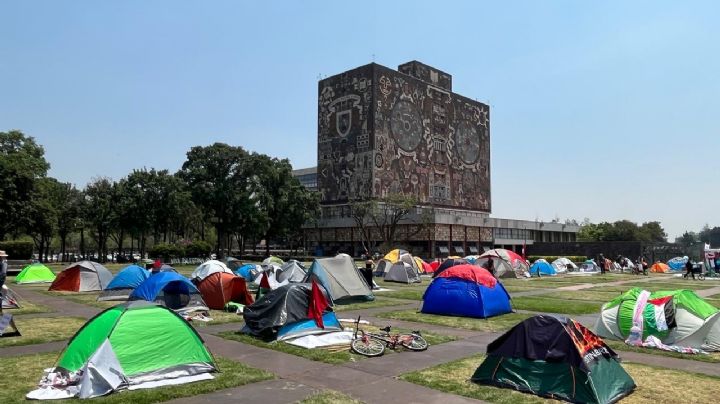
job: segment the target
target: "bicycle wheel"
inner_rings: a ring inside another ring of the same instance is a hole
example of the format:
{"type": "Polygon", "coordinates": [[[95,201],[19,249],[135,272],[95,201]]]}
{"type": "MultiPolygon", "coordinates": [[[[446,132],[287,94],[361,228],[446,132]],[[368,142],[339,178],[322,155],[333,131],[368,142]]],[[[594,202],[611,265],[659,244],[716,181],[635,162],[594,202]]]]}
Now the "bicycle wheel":
{"type": "Polygon", "coordinates": [[[359,338],[355,339],[351,342],[351,347],[352,351],[365,356],[371,357],[375,357],[383,355],[385,349],[385,345],[376,339],[364,337],[359,338]]]}
{"type": "Polygon", "coordinates": [[[400,336],[401,344],[404,348],[414,351],[422,351],[426,350],[429,346],[427,342],[422,336],[413,334],[411,335],[404,335],[400,336]]]}

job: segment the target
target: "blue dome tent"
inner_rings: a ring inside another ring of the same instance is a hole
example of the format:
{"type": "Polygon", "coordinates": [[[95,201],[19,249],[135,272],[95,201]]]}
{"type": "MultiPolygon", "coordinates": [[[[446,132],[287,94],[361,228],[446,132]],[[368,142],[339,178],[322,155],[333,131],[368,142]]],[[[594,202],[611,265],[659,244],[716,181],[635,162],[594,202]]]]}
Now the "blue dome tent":
{"type": "Polygon", "coordinates": [[[137,265],[129,265],[121,270],[118,274],[115,275],[103,291],[98,297],[97,301],[120,300],[127,300],[130,293],[150,277],[150,272],[147,270],[137,265]]]}
{"type": "Polygon", "coordinates": [[[159,303],[169,308],[176,310],[182,309],[183,311],[198,310],[208,310],[207,306],[203,300],[199,291],[196,287],[190,280],[179,274],[174,272],[159,272],[151,276],[130,294],[129,300],[143,300],[159,303]]]}
{"type": "Polygon", "coordinates": [[[557,272],[553,266],[543,259],[537,259],[530,268],[529,272],[531,276],[552,276],[557,275],[557,272]]]}
{"type": "Polygon", "coordinates": [[[512,312],[509,295],[501,283],[496,279],[485,269],[468,264],[449,267],[435,278],[424,293],[421,313],[478,318],[486,318],[512,312]]]}

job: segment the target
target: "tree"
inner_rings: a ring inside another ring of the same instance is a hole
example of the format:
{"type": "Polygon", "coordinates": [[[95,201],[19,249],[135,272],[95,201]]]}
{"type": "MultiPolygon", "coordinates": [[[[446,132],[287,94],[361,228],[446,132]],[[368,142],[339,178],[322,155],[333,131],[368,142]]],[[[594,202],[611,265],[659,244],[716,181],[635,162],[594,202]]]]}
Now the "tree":
{"type": "Polygon", "coordinates": [[[37,181],[45,176],[50,166],[44,157],[44,149],[36,143],[33,137],[25,136],[22,132],[14,130],[7,132],[0,132],[0,177],[3,183],[0,189],[0,240],[4,239],[9,232],[24,227],[23,220],[28,217],[29,201],[31,200],[37,181]]]}
{"type": "Polygon", "coordinates": [[[395,244],[398,227],[401,222],[407,222],[418,225],[415,229],[415,234],[421,232],[429,221],[428,215],[432,214],[432,210],[425,210],[417,218],[410,214],[416,210],[418,202],[413,195],[391,194],[386,197],[374,200],[356,201],[350,204],[351,213],[350,214],[360,231],[363,247],[368,251],[374,250],[373,233],[377,231],[386,250],[395,244]]]}
{"type": "Polygon", "coordinates": [[[270,255],[270,241],[290,237],[299,232],[303,224],[319,211],[319,201],[318,196],[304,188],[297,179],[292,176],[292,167],[287,159],[281,160],[264,155],[256,154],[252,156],[254,161],[253,170],[255,182],[253,188],[256,199],[260,217],[264,219],[263,236],[266,241],[266,255],[270,255]]]}
{"type": "Polygon", "coordinates": [[[57,232],[60,243],[60,250],[61,260],[67,261],[67,241],[68,237],[77,227],[81,213],[82,201],[84,197],[83,193],[72,185],[68,183],[59,183],[57,190],[57,199],[55,199],[56,220],[57,232]]]}
{"type": "Polygon", "coordinates": [[[688,247],[692,246],[700,242],[698,234],[694,232],[690,232],[686,231],[679,237],[675,238],[675,243],[688,247]]]}
{"type": "Polygon", "coordinates": [[[115,217],[115,184],[112,180],[102,177],[95,179],[86,186],[85,192],[86,198],[85,217],[93,231],[92,235],[96,242],[99,258],[101,262],[105,262],[108,253],[107,242],[115,217]]]}
{"type": "Polygon", "coordinates": [[[191,148],[181,169],[179,175],[187,184],[195,204],[202,209],[206,219],[215,227],[217,234],[216,253],[219,258],[227,243],[227,236],[241,225],[241,218],[256,210],[253,194],[254,190],[250,183],[252,179],[251,169],[253,162],[247,152],[240,147],[234,147],[220,142],[206,147],[198,146],[191,148]]]}
{"type": "Polygon", "coordinates": [[[644,222],[638,229],[638,240],[646,242],[667,242],[667,235],[666,233],[658,221],[644,222]]]}
{"type": "Polygon", "coordinates": [[[62,187],[54,178],[43,178],[38,180],[34,190],[32,199],[28,202],[27,217],[27,233],[32,237],[38,252],[38,258],[40,262],[47,261],[48,248],[55,230],[56,226],[57,211],[56,207],[59,199],[62,187]]]}
{"type": "Polygon", "coordinates": [[[711,228],[706,224],[701,231],[699,235],[700,240],[705,243],[709,244],[712,246],[716,246],[720,245],[720,227],[715,227],[711,228]]]}

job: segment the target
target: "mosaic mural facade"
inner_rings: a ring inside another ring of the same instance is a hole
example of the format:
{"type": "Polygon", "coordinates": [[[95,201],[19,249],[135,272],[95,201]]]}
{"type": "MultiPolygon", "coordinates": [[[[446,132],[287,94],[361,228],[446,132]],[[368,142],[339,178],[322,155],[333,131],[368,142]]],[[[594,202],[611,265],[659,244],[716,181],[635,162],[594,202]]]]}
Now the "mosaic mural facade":
{"type": "Polygon", "coordinates": [[[318,184],[324,204],[343,203],[352,198],[382,197],[395,193],[415,195],[422,204],[490,212],[490,177],[489,106],[453,93],[451,75],[415,61],[400,66],[397,71],[372,63],[323,80],[319,82],[318,129],[318,184]]]}

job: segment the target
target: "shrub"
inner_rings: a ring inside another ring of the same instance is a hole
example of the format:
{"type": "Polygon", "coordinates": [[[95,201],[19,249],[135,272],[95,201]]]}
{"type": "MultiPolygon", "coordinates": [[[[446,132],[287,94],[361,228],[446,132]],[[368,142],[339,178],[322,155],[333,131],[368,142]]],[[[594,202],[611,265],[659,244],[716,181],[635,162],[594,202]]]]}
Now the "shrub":
{"type": "Polygon", "coordinates": [[[201,240],[197,240],[190,243],[185,247],[185,256],[191,258],[203,258],[209,256],[212,250],[212,246],[207,242],[201,240]]]}
{"type": "Polygon", "coordinates": [[[33,242],[29,241],[9,240],[11,241],[0,241],[0,250],[4,250],[9,255],[8,259],[31,259],[33,251],[33,242]]]}
{"type": "Polygon", "coordinates": [[[148,255],[152,258],[161,259],[168,261],[172,258],[176,258],[181,257],[185,254],[182,247],[174,244],[164,243],[160,243],[155,245],[150,250],[148,255]]]}

